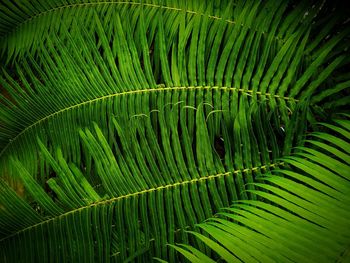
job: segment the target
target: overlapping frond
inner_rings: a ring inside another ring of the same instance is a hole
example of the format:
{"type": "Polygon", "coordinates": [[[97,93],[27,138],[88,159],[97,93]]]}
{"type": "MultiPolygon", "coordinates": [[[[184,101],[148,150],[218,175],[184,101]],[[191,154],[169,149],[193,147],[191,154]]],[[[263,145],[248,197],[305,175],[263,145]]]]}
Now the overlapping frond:
{"type": "MultiPolygon", "coordinates": [[[[95,122],[92,129],[87,128],[78,130],[82,143],[79,163],[67,162],[63,156],[63,149],[55,147],[58,143],[38,140],[41,155],[48,165],[44,172],[52,170],[54,174],[47,180],[46,190],[37,182],[17,158],[11,158],[15,182],[23,184],[30,204],[20,197],[10,198],[6,195],[2,196],[2,213],[0,213],[0,226],[2,238],[0,242],[6,261],[22,261],[28,257],[35,261],[43,256],[52,255],[54,261],[61,262],[74,260],[90,262],[99,261],[104,262],[125,260],[139,254],[139,261],[155,256],[167,258],[172,261],[176,261],[174,252],[169,252],[165,244],[177,242],[194,243],[184,231],[212,216],[220,208],[229,205],[230,201],[242,198],[256,199],[255,193],[242,192],[246,184],[249,190],[255,189],[248,184],[255,182],[256,177],[283,164],[275,159],[280,156],[283,147],[277,144],[276,130],[272,128],[265,106],[248,107],[247,96],[241,96],[239,104],[240,110],[228,112],[224,110],[214,111],[210,105],[202,103],[196,107],[179,104],[166,105],[163,109],[144,114],[137,114],[129,118],[116,117],[107,122],[110,133],[105,137],[101,129],[95,122]],[[11,248],[12,244],[18,240],[24,245],[20,254],[11,248]],[[24,217],[16,212],[19,206],[25,207],[28,217],[24,217]],[[81,244],[75,239],[81,235],[85,241],[81,244]],[[269,131],[269,142],[263,130],[269,131]]],[[[2,187],[10,194],[16,196],[14,191],[4,182],[2,187]]],[[[159,93],[158,102],[163,99],[159,93]]]]}
{"type": "MultiPolygon", "coordinates": [[[[322,34],[326,39],[313,36],[312,31],[319,27],[315,22],[329,5],[300,3],[292,10],[287,2],[268,1],[264,3],[257,2],[215,3],[161,3],[170,8],[161,8],[162,4],[105,2],[95,3],[69,3],[67,7],[59,7],[63,4],[55,1],[44,4],[35,1],[32,8],[27,7],[28,3],[14,4],[4,4],[3,19],[5,25],[19,24],[18,30],[3,36],[6,44],[13,35],[14,42],[4,49],[6,59],[13,58],[12,62],[2,68],[0,84],[10,96],[1,96],[0,123],[0,156],[3,173],[11,176],[11,169],[8,165],[10,155],[15,154],[32,174],[36,174],[37,167],[29,167],[39,158],[37,154],[36,135],[53,141],[70,139],[69,144],[77,152],[62,151],[67,158],[78,162],[79,148],[76,130],[80,127],[92,126],[92,120],[100,124],[112,116],[120,114],[146,114],[151,110],[161,107],[156,100],[159,93],[169,94],[174,92],[189,93],[195,90],[212,91],[212,99],[206,102],[214,103],[216,109],[222,109],[219,90],[231,92],[229,107],[235,107],[237,95],[243,93],[249,96],[249,103],[263,103],[274,111],[276,126],[287,125],[290,112],[295,110],[295,101],[305,100],[320,106],[327,102],[329,107],[344,104],[349,98],[343,95],[342,100],[329,105],[330,99],[348,88],[349,80],[340,73],[347,63],[346,52],[338,46],[347,41],[348,31],[340,28],[338,33],[329,38],[333,28],[341,22],[342,16],[337,16],[330,26],[322,34]],[[62,133],[55,132],[62,123],[69,123],[62,133]],[[339,79],[335,80],[330,75],[338,70],[339,79]],[[128,105],[118,109],[111,104],[128,105]],[[18,49],[13,56],[10,46],[18,49]],[[25,39],[31,42],[20,48],[20,43],[26,43],[25,39]],[[126,104],[115,102],[120,100],[128,100],[126,104]],[[22,8],[29,8],[31,12],[23,12],[22,8]],[[307,99],[316,93],[315,99],[307,99]],[[41,38],[32,32],[38,32],[41,38]],[[304,13],[303,19],[298,19],[304,13]]],[[[164,104],[181,102],[170,95],[165,97],[164,104]]],[[[191,99],[196,103],[185,103],[194,106],[206,101],[200,97],[191,99]]]]}
{"type": "MultiPolygon", "coordinates": [[[[176,262],[183,258],[165,244],[187,243],[182,252],[199,262],[215,255],[202,241],[228,261],[238,258],[248,261],[256,258],[242,247],[240,257],[221,248],[222,244],[211,242],[207,235],[195,234],[199,239],[184,231],[214,215],[220,208],[229,206],[232,200],[250,199],[224,214],[236,217],[235,212],[240,211],[247,218],[275,220],[282,233],[289,233],[280,220],[300,222],[293,230],[309,226],[312,236],[321,225],[323,233],[338,233],[334,253],[338,253],[347,237],[341,234],[347,224],[340,218],[338,227],[333,222],[339,217],[325,214],[335,203],[341,206],[335,211],[348,215],[341,202],[348,190],[348,178],[338,179],[348,168],[349,151],[340,150],[345,140],[329,134],[315,133],[316,140],[308,141],[309,148],[295,148],[300,157],[293,156],[283,161],[298,171],[283,170],[284,176],[267,177],[264,184],[256,182],[256,178],[283,164],[277,158],[290,154],[295,146],[303,147],[307,126],[306,118],[312,125],[317,119],[345,109],[349,100],[348,47],[350,34],[346,13],[330,2],[288,1],[108,1],[8,0],[0,3],[0,172],[0,259],[6,262],[150,262],[154,256],[176,262]],[[272,203],[277,200],[276,194],[296,202],[296,206],[278,207],[257,201],[271,196],[272,203]],[[308,182],[315,197],[308,195],[302,200],[287,191],[299,188],[306,191],[308,182]],[[276,216],[274,208],[284,212],[287,218],[276,216]],[[301,170],[311,174],[311,178],[303,176],[301,170]],[[320,179],[315,177],[324,172],[328,175],[320,179]],[[323,202],[315,205],[313,197],[323,202]],[[252,206],[264,205],[261,210],[252,206]]],[[[345,137],[349,135],[349,121],[339,120],[337,125],[324,125],[345,137]]],[[[257,223],[253,232],[239,225],[244,234],[265,238],[257,223]]],[[[313,245],[302,237],[291,235],[311,249],[322,246],[313,245]]],[[[294,259],[303,261],[305,249],[292,254],[294,259]]],[[[285,255],[265,255],[264,259],[280,261],[285,255]]],[[[258,252],[267,244],[252,241],[258,252]]],[[[215,220],[225,220],[223,216],[202,225],[212,227],[215,220]]],[[[229,236],[237,241],[233,235],[224,232],[222,238],[229,236]]],[[[315,259],[323,258],[310,251],[315,259]]]]}
{"type": "MultiPolygon", "coordinates": [[[[232,207],[223,209],[217,216],[197,226],[211,237],[209,238],[197,232],[190,232],[197,238],[202,241],[216,252],[218,256],[228,262],[346,262],[347,254],[350,244],[349,204],[350,200],[350,147],[348,134],[350,122],[346,120],[339,120],[345,127],[330,125],[335,131],[334,136],[327,133],[315,133],[313,139],[309,140],[310,146],[301,148],[298,154],[283,158],[284,163],[291,167],[279,170],[275,170],[273,175],[267,175],[262,178],[262,182],[253,185],[261,190],[253,190],[253,193],[267,201],[242,200],[234,202],[232,207]]],[[[215,262],[196,249],[185,244],[173,247],[181,253],[192,262],[215,262]]]]}

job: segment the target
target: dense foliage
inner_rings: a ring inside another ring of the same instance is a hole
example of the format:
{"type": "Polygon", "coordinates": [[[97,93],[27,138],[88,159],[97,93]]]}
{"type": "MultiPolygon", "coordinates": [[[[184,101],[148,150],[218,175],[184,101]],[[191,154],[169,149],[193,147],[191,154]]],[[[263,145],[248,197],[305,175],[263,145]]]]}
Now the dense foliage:
{"type": "Polygon", "coordinates": [[[349,260],[350,234],[350,122],[349,118],[350,86],[349,61],[350,32],[348,11],[336,1],[292,1],[276,0],[254,1],[229,0],[153,1],[7,0],[0,3],[0,262],[187,262],[339,262],[349,260]]]}

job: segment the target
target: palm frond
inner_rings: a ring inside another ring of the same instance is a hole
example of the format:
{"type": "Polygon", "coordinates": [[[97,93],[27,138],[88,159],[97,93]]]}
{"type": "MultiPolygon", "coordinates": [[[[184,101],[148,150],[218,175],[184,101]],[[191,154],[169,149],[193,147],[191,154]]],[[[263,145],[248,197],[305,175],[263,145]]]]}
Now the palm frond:
{"type": "MultiPolygon", "coordinates": [[[[195,224],[203,221],[217,212],[219,208],[229,205],[229,200],[243,198],[256,199],[255,193],[241,193],[247,183],[250,190],[255,190],[249,184],[254,182],[256,177],[283,164],[274,160],[283,153],[278,153],[279,146],[265,108],[260,106],[249,108],[247,96],[240,97],[239,112],[214,111],[209,104],[202,103],[195,108],[177,103],[173,105],[167,105],[161,110],[150,112],[149,115],[137,114],[130,118],[114,117],[107,123],[108,136],[104,135],[101,128],[94,122],[93,129],[87,128],[78,131],[82,143],[79,154],[80,161],[74,164],[64,158],[63,147],[53,148],[56,142],[37,140],[42,162],[46,164],[41,178],[33,179],[36,174],[31,174],[17,158],[11,158],[15,183],[24,185],[27,202],[17,196],[18,201],[29,207],[37,220],[16,218],[16,209],[8,210],[14,200],[4,197],[4,213],[0,227],[6,229],[0,242],[7,261],[21,261],[28,257],[37,260],[45,253],[55,255],[56,261],[72,260],[99,259],[104,262],[126,260],[137,255],[150,259],[153,256],[164,257],[176,262],[174,252],[168,252],[165,243],[186,242],[193,243],[183,230],[192,228],[195,224]],[[6,247],[18,239],[31,246],[19,253],[6,247]],[[85,249],[89,249],[89,256],[74,237],[80,232],[84,235],[85,249]],[[13,222],[20,221],[22,227],[8,228],[8,216],[14,217],[13,222]],[[267,142],[263,129],[270,129],[271,142],[267,142]],[[40,241],[51,238],[52,245],[40,241]],[[101,246],[96,244],[102,238],[106,238],[101,246]],[[46,182],[44,187],[40,185],[42,180],[46,182]],[[66,233],[71,233],[69,238],[65,238],[66,233]],[[274,148],[273,154],[267,149],[274,148]],[[31,236],[38,236],[33,241],[31,236]],[[35,253],[39,249],[42,253],[35,253]]],[[[158,100],[165,99],[159,95],[158,100]]],[[[3,185],[11,190],[8,184],[3,185]]],[[[75,152],[71,147],[68,151],[75,152]]]]}
{"type": "MultiPolygon", "coordinates": [[[[349,218],[350,188],[349,137],[344,135],[339,125],[330,125],[336,132],[335,137],[327,133],[318,133],[313,135],[320,139],[309,140],[310,147],[301,147],[301,151],[294,155],[281,159],[290,167],[279,170],[275,170],[273,175],[264,175],[261,183],[255,183],[254,186],[262,190],[252,190],[256,195],[261,197],[266,201],[243,200],[235,201],[232,207],[225,208],[214,217],[201,224],[197,225],[200,230],[210,235],[210,239],[199,232],[189,232],[215,251],[219,257],[229,262],[323,262],[342,262],[350,246],[349,218]],[[338,138],[336,144],[334,138],[338,138]]],[[[192,262],[205,262],[203,253],[192,247],[172,246],[192,262]]],[[[348,127],[343,132],[349,132],[350,120],[339,120],[344,125],[348,127]]],[[[212,262],[209,258],[206,262],[212,262]]]]}
{"type": "MultiPolygon", "coordinates": [[[[12,60],[9,64],[2,66],[0,84],[10,95],[10,99],[1,96],[0,123],[0,159],[2,171],[10,177],[12,168],[8,167],[10,154],[15,154],[31,174],[37,174],[38,167],[32,167],[38,160],[36,137],[61,145],[65,157],[79,163],[79,140],[75,131],[81,127],[92,126],[93,120],[100,125],[112,116],[120,114],[145,114],[154,109],[158,109],[169,103],[184,101],[186,105],[196,106],[203,102],[214,104],[216,109],[236,111],[240,94],[244,93],[250,97],[248,104],[263,103],[274,112],[273,117],[276,126],[288,125],[290,112],[294,112],[296,103],[313,95],[318,106],[329,103],[333,95],[348,88],[348,78],[337,80],[330,79],[332,73],[343,68],[347,64],[346,53],[333,54],[348,37],[348,31],[339,28],[339,33],[328,39],[317,38],[311,33],[321,26],[314,23],[329,6],[309,5],[303,2],[291,11],[287,2],[246,3],[242,1],[230,5],[224,1],[217,5],[210,3],[158,3],[111,2],[71,3],[67,6],[59,2],[42,3],[38,1],[31,4],[24,2],[17,5],[9,3],[4,5],[2,16],[4,30],[11,25],[18,25],[18,31],[3,35],[5,60],[12,60]],[[204,99],[190,96],[200,90],[213,93],[204,99]],[[158,93],[167,94],[163,105],[157,101],[158,93]],[[62,133],[55,132],[62,123],[69,123],[62,133]],[[173,92],[188,93],[184,97],[176,99],[177,95],[171,96],[173,92]],[[221,96],[228,96],[230,102],[223,106],[221,96]],[[297,19],[303,12],[310,12],[301,20],[297,19]],[[61,144],[67,144],[75,150],[65,149],[61,144]],[[310,55],[312,50],[318,56],[310,55]],[[27,43],[22,48],[19,43],[27,43]]],[[[338,25],[343,17],[339,15],[331,21],[333,26],[338,25]]],[[[344,105],[348,97],[342,99],[334,104],[344,105]]],[[[333,27],[329,25],[323,34],[330,33],[333,27]]],[[[105,136],[108,132],[102,126],[105,136]]]]}
{"type": "MultiPolygon", "coordinates": [[[[315,133],[315,138],[304,147],[306,131],[318,120],[346,109],[350,76],[347,72],[349,33],[347,14],[332,3],[315,1],[182,1],[76,1],[40,0],[15,2],[11,0],[0,2],[0,45],[1,49],[0,94],[0,253],[3,262],[114,262],[149,262],[154,257],[177,262],[183,258],[165,244],[185,243],[180,250],[194,260],[203,261],[214,255],[208,247],[220,251],[229,262],[236,256],[209,239],[209,234],[190,235],[183,230],[194,230],[194,226],[213,216],[220,208],[229,206],[232,200],[248,200],[246,216],[250,204],[263,204],[272,209],[276,193],[299,203],[286,207],[294,212],[290,218],[299,218],[296,214],[303,211],[308,221],[317,220],[326,227],[334,227],[335,217],[327,218],[324,214],[336,201],[326,203],[323,195],[315,195],[324,205],[317,214],[309,211],[318,207],[287,193],[288,189],[297,187],[288,173],[285,177],[266,177],[264,185],[255,179],[284,165],[278,158],[295,153],[285,163],[300,170],[312,174],[326,174],[322,178],[329,186],[327,191],[335,195],[334,189],[348,190],[347,177],[337,180],[348,168],[348,151],[341,150],[345,140],[329,134],[315,133]],[[257,201],[268,197],[274,199],[263,203],[257,201]],[[300,210],[304,204],[308,210],[300,210]]],[[[340,120],[335,124],[326,124],[319,132],[327,128],[346,136],[350,133],[348,121],[340,120]]],[[[254,256],[243,248],[240,253],[245,261],[253,260],[254,256]]],[[[340,220],[337,230],[345,229],[346,223],[340,220]]],[[[303,260],[303,254],[294,253],[295,259],[303,260]]],[[[344,214],[344,204],[339,204],[339,211],[344,214]]],[[[290,231],[279,226],[283,233],[290,231]]]]}

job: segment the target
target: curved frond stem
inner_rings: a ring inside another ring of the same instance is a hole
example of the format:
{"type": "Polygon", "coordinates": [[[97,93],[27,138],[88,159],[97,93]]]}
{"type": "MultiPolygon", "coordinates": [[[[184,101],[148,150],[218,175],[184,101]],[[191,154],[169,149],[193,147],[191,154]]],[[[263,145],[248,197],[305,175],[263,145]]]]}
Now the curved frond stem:
{"type": "MultiPolygon", "coordinates": [[[[84,105],[96,103],[105,100],[115,97],[132,95],[133,94],[140,94],[160,92],[174,91],[183,90],[220,90],[234,92],[239,92],[245,94],[250,94],[254,92],[253,90],[242,89],[231,87],[207,86],[170,87],[165,87],[161,86],[153,89],[151,88],[146,89],[134,90],[112,94],[89,100],[67,107],[62,109],[42,118],[31,124],[25,128],[13,138],[9,140],[9,143],[2,149],[0,153],[0,157],[5,153],[8,147],[12,144],[20,137],[32,128],[49,119],[68,111],[76,109],[84,105]]],[[[257,94],[262,96],[266,96],[267,98],[272,97],[283,100],[298,102],[299,100],[294,98],[281,96],[274,94],[255,92],[257,94]]],[[[192,107],[190,106],[184,106],[187,107],[192,107]]]]}
{"type": "Polygon", "coordinates": [[[172,188],[183,185],[191,184],[196,183],[205,183],[210,180],[226,176],[233,176],[242,173],[246,173],[255,171],[260,170],[264,170],[268,168],[272,168],[284,165],[284,162],[278,162],[267,165],[263,165],[259,167],[246,168],[241,170],[237,170],[229,172],[212,175],[205,176],[189,180],[161,186],[154,188],[146,189],[141,191],[120,196],[111,198],[106,200],[99,201],[86,206],[80,207],[55,217],[50,218],[39,223],[25,228],[18,231],[0,240],[0,243],[18,234],[39,226],[44,224],[48,224],[50,221],[57,220],[60,218],[76,213],[78,213],[83,210],[88,209],[95,206],[100,206],[102,205],[120,201],[121,200],[136,196],[143,195],[156,191],[172,188]]]}

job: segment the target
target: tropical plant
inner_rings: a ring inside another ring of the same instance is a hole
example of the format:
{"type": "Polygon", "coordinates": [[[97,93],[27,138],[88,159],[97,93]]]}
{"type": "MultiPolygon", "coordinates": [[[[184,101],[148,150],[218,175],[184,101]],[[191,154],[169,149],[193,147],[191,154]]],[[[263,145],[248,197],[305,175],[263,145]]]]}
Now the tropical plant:
{"type": "Polygon", "coordinates": [[[348,70],[350,26],[346,11],[337,2],[268,0],[264,1],[149,1],[9,0],[0,2],[1,91],[0,101],[0,259],[4,262],[149,262],[153,260],[175,262],[234,261],[294,261],[301,262],[346,260],[350,243],[348,216],[349,196],[350,123],[348,112],[350,77],[348,70]],[[306,140],[307,134],[313,134],[314,138],[306,140]]]}
{"type": "MultiPolygon", "coordinates": [[[[278,174],[264,176],[261,181],[253,184],[260,190],[247,190],[263,198],[263,201],[243,200],[234,203],[232,207],[223,209],[217,216],[198,226],[211,236],[215,241],[197,232],[190,232],[228,262],[347,262],[350,258],[349,249],[350,233],[349,229],[350,179],[350,151],[349,136],[350,120],[337,121],[339,126],[327,125],[334,131],[336,136],[325,133],[313,133],[314,140],[308,140],[310,147],[300,147],[300,151],[294,156],[281,159],[291,168],[274,171],[278,174]]],[[[215,262],[200,251],[187,245],[173,246],[192,262],[215,262]]]]}

